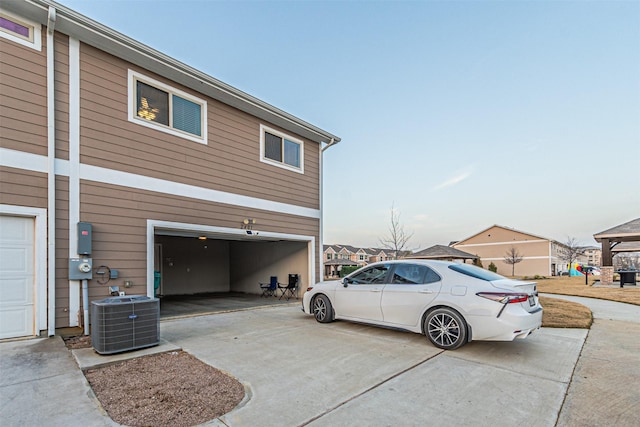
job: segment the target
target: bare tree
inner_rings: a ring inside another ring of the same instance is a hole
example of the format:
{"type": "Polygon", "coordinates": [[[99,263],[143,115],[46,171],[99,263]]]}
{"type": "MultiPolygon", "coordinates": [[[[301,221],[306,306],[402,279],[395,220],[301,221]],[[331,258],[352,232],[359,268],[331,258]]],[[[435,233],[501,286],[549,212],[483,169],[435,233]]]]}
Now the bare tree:
{"type": "Polygon", "coordinates": [[[570,272],[573,263],[577,261],[578,257],[584,254],[587,248],[579,245],[577,239],[573,237],[568,237],[564,244],[559,245],[557,252],[559,258],[568,263],[569,267],[568,268],[570,272]]]}
{"type": "Polygon", "coordinates": [[[392,204],[391,211],[391,218],[388,235],[379,239],[380,244],[385,248],[393,251],[393,259],[398,259],[402,252],[407,246],[408,242],[413,235],[413,233],[408,233],[404,230],[404,226],[400,221],[400,214],[392,204]]]}
{"type": "Polygon", "coordinates": [[[515,274],[515,265],[523,260],[523,257],[519,252],[513,245],[506,253],[504,258],[503,261],[507,264],[513,265],[512,266],[512,276],[516,275],[515,274]]]}

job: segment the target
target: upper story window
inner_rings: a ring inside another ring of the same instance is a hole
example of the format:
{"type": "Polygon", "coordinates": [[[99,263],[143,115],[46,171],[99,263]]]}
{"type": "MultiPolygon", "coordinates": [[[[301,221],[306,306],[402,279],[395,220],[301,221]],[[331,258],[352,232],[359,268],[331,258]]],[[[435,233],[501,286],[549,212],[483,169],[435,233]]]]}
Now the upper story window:
{"type": "Polygon", "coordinates": [[[302,141],[265,126],[261,125],[260,128],[261,161],[267,163],[300,173],[304,173],[304,146],[302,141]]]}
{"type": "Polygon", "coordinates": [[[41,38],[41,27],[39,24],[23,18],[19,18],[0,9],[0,37],[8,39],[25,46],[41,51],[41,47],[42,43],[41,38]]]}
{"type": "Polygon", "coordinates": [[[194,141],[207,144],[207,125],[206,121],[207,113],[207,102],[198,98],[133,71],[129,69],[129,121],[194,141]]]}
{"type": "Polygon", "coordinates": [[[332,259],[332,255],[331,253],[327,253],[327,260],[331,260],[332,259]]]}

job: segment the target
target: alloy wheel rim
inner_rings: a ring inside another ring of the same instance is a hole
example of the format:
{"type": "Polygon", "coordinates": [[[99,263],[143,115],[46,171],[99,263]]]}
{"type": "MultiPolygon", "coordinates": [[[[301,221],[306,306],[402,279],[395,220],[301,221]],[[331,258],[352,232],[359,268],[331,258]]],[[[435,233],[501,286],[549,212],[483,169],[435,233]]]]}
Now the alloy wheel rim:
{"type": "Polygon", "coordinates": [[[458,322],[451,316],[444,314],[437,314],[430,319],[428,326],[428,332],[433,341],[440,345],[449,346],[457,342],[460,336],[460,328],[458,322]]]}
{"type": "Polygon", "coordinates": [[[315,300],[314,307],[314,311],[316,319],[322,320],[325,318],[326,314],[326,305],[325,305],[323,300],[319,298],[315,300]]]}

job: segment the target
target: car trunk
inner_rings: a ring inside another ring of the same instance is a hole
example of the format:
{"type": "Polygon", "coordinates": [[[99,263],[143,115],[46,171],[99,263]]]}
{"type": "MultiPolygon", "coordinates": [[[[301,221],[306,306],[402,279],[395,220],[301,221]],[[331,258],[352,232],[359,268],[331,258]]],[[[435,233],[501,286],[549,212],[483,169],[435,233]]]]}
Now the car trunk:
{"type": "Polygon", "coordinates": [[[519,303],[523,309],[529,312],[533,312],[539,309],[537,286],[536,282],[517,281],[509,279],[497,280],[491,282],[493,286],[504,290],[508,290],[521,293],[526,293],[529,297],[528,301],[519,303]]]}

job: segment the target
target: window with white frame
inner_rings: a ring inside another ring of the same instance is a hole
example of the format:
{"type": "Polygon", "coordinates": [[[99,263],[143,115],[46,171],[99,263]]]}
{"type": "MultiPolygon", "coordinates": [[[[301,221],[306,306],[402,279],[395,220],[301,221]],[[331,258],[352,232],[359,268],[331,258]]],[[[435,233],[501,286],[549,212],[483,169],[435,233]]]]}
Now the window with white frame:
{"type": "Polygon", "coordinates": [[[41,51],[42,40],[41,39],[41,25],[27,19],[21,18],[0,9],[0,37],[11,40],[19,44],[41,51]]]}
{"type": "Polygon", "coordinates": [[[332,255],[331,253],[327,253],[327,260],[331,260],[332,259],[332,255]]]}
{"type": "Polygon", "coordinates": [[[260,127],[261,161],[291,170],[300,173],[304,172],[304,149],[303,141],[262,125],[260,127]]]}
{"type": "Polygon", "coordinates": [[[129,121],[198,142],[206,144],[207,125],[206,121],[207,113],[207,103],[203,100],[133,71],[129,69],[129,121]]]}

